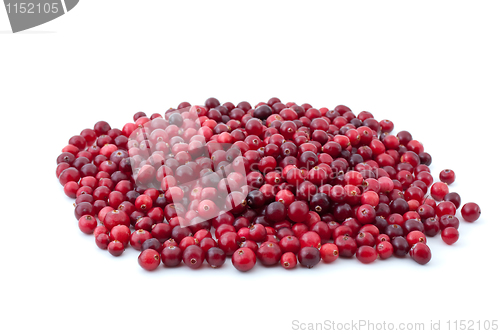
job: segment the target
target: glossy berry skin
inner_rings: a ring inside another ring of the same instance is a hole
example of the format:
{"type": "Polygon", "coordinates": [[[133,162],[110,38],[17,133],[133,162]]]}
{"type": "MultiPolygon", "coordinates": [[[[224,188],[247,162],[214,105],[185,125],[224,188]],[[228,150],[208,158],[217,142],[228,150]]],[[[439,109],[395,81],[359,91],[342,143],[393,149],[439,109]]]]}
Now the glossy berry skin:
{"type": "Polygon", "coordinates": [[[408,243],[405,237],[401,236],[396,236],[398,237],[394,237],[391,241],[393,248],[393,252],[394,256],[399,257],[405,257],[408,252],[410,248],[408,243]]]}
{"type": "Polygon", "coordinates": [[[142,248],[142,243],[146,240],[151,238],[151,233],[145,230],[136,230],[131,234],[130,239],[130,244],[133,248],[137,250],[141,250],[142,248]]]}
{"type": "Polygon", "coordinates": [[[420,231],[411,231],[411,232],[407,234],[406,239],[410,247],[411,247],[415,244],[420,242],[422,243],[426,243],[427,241],[425,234],[420,231]]]}
{"type": "Polygon", "coordinates": [[[431,196],[437,201],[442,201],[447,194],[449,193],[449,189],[447,184],[442,182],[437,182],[432,185],[431,190],[431,196]]]}
{"type": "Polygon", "coordinates": [[[300,242],[301,248],[308,247],[320,248],[321,246],[321,237],[316,232],[312,231],[307,231],[309,232],[306,232],[299,238],[300,242]]]}
{"type": "Polygon", "coordinates": [[[459,237],[459,232],[456,228],[452,227],[448,227],[441,231],[441,237],[444,242],[449,245],[451,245],[458,241],[459,237]]]}
{"type": "Polygon", "coordinates": [[[82,232],[88,234],[92,234],[97,226],[97,221],[94,216],[88,215],[84,215],[79,219],[78,224],[79,227],[82,232]]]}
{"type": "Polygon", "coordinates": [[[376,245],[376,250],[380,259],[385,259],[390,258],[393,254],[393,248],[392,244],[388,241],[383,241],[376,245]]]}
{"type": "Polygon", "coordinates": [[[455,175],[454,171],[449,169],[444,169],[446,170],[441,171],[439,175],[441,182],[445,183],[448,185],[452,184],[455,180],[455,175]]]}
{"type": "Polygon", "coordinates": [[[458,218],[452,215],[444,215],[439,218],[439,227],[442,231],[443,230],[448,227],[452,227],[456,229],[458,229],[460,223],[458,218]]]}
{"type": "Polygon", "coordinates": [[[172,245],[169,246],[164,248],[161,252],[161,259],[165,267],[175,267],[179,265],[182,261],[182,251],[179,247],[172,245]]]}
{"type": "Polygon", "coordinates": [[[160,262],[160,255],[156,250],[152,249],[146,249],[139,254],[138,261],[139,265],[144,269],[148,271],[152,271],[154,270],[159,266],[160,262]]]}
{"type": "Polygon", "coordinates": [[[320,253],[322,261],[326,263],[331,263],[335,261],[339,256],[339,253],[338,248],[335,244],[329,243],[322,245],[320,249],[320,253]]]}
{"type": "Polygon", "coordinates": [[[211,247],[206,253],[206,260],[209,265],[213,268],[218,268],[222,266],[225,262],[226,258],[226,256],[225,252],[221,249],[217,247],[211,247]]]}
{"type": "Polygon", "coordinates": [[[256,262],[257,259],[255,254],[250,248],[244,247],[240,248],[233,253],[232,258],[232,262],[235,268],[241,272],[245,272],[250,270],[255,266],[256,262]]]}
{"type": "Polygon", "coordinates": [[[292,221],[296,223],[300,223],[305,221],[307,218],[309,211],[309,206],[303,201],[298,201],[291,203],[287,210],[288,218],[292,221]]]}
{"type": "Polygon", "coordinates": [[[301,248],[301,244],[300,240],[296,237],[292,235],[291,236],[287,236],[281,239],[279,243],[280,248],[284,253],[287,252],[292,252],[293,254],[297,254],[301,248]]]}
{"type": "Polygon", "coordinates": [[[231,256],[239,247],[238,242],[239,237],[238,236],[235,232],[226,232],[219,238],[218,243],[219,248],[220,248],[225,252],[227,256],[231,256]]]}
{"type": "Polygon", "coordinates": [[[456,209],[455,205],[451,202],[445,201],[443,201],[436,206],[435,212],[438,217],[441,217],[445,215],[455,215],[456,213],[456,209]]]}
{"type": "Polygon", "coordinates": [[[373,206],[366,204],[362,204],[358,209],[356,213],[356,217],[359,222],[360,223],[364,225],[366,224],[370,224],[374,222],[376,216],[376,212],[373,206]]]}
{"type": "Polygon", "coordinates": [[[341,257],[348,258],[352,257],[356,253],[357,247],[357,245],[354,239],[348,236],[343,235],[345,236],[338,236],[335,240],[335,244],[337,245],[339,252],[339,256],[341,257]]]}
{"type": "Polygon", "coordinates": [[[427,236],[432,237],[438,234],[440,229],[440,222],[434,217],[430,217],[423,221],[424,228],[424,232],[427,236]]]}
{"type": "Polygon", "coordinates": [[[416,262],[419,264],[424,265],[428,263],[431,259],[432,255],[430,249],[426,244],[422,243],[416,243],[411,249],[409,253],[411,258],[416,262]]]}
{"type": "Polygon", "coordinates": [[[295,254],[291,252],[286,252],[281,256],[280,263],[283,268],[288,269],[292,269],[296,267],[297,263],[297,258],[295,254]]]}
{"type": "Polygon", "coordinates": [[[461,210],[461,212],[463,219],[467,222],[474,222],[480,217],[481,211],[479,206],[475,203],[467,203],[465,204],[464,204],[461,210]]]}
{"type": "Polygon", "coordinates": [[[194,269],[200,268],[202,266],[204,258],[205,257],[202,248],[197,245],[190,245],[184,250],[183,255],[183,261],[189,268],[194,269]]]}
{"type": "Polygon", "coordinates": [[[114,256],[119,256],[124,252],[125,248],[123,244],[119,241],[115,240],[113,241],[112,241],[108,244],[107,248],[110,254],[114,256]]]}
{"type": "Polygon", "coordinates": [[[114,227],[113,227],[110,232],[110,236],[111,240],[116,240],[121,242],[124,246],[128,245],[130,238],[131,233],[129,227],[123,225],[119,225],[114,227]]]}
{"type": "Polygon", "coordinates": [[[113,227],[120,225],[130,226],[130,219],[127,214],[123,211],[119,210],[112,210],[105,215],[103,223],[106,228],[110,231],[111,231],[113,227]]]}
{"type": "Polygon", "coordinates": [[[320,252],[317,248],[313,247],[304,247],[299,251],[298,255],[298,259],[301,265],[308,268],[311,268],[320,262],[321,257],[320,252]]]}
{"type": "Polygon", "coordinates": [[[271,266],[276,264],[280,261],[282,253],[280,248],[278,244],[271,242],[263,242],[259,248],[256,255],[260,262],[265,266],[271,266]]]}
{"type": "Polygon", "coordinates": [[[100,233],[102,234],[95,235],[95,242],[96,244],[99,248],[104,250],[107,249],[110,242],[111,241],[109,235],[106,233],[100,233]]]}
{"type": "Polygon", "coordinates": [[[152,198],[147,195],[140,195],[135,201],[135,206],[137,210],[142,211],[147,211],[152,208],[153,204],[152,198]]]}
{"type": "Polygon", "coordinates": [[[364,246],[359,247],[356,252],[356,258],[361,262],[365,264],[368,264],[374,262],[377,258],[377,252],[374,247],[364,245],[364,246]]]}

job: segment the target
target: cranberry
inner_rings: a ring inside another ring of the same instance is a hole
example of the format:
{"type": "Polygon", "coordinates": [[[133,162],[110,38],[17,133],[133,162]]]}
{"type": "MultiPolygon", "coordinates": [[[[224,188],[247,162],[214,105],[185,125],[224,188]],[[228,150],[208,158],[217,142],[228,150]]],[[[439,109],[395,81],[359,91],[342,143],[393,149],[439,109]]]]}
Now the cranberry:
{"type": "Polygon", "coordinates": [[[461,202],[461,198],[459,194],[455,192],[450,192],[452,193],[448,193],[444,198],[444,201],[448,201],[453,203],[457,209],[458,207],[459,209],[461,202]]]}
{"type": "Polygon", "coordinates": [[[280,249],[284,252],[291,252],[295,254],[297,254],[299,251],[301,247],[301,243],[297,237],[293,236],[287,236],[283,238],[282,238],[279,243],[280,249]]]}
{"type": "Polygon", "coordinates": [[[441,181],[449,185],[453,183],[455,180],[455,174],[453,170],[447,169],[445,169],[440,172],[439,177],[441,181]]]}
{"type": "Polygon", "coordinates": [[[115,240],[120,241],[125,247],[129,242],[131,233],[129,227],[123,225],[119,225],[114,227],[110,230],[110,236],[111,240],[115,240]]]}
{"type": "Polygon", "coordinates": [[[204,258],[204,254],[202,248],[197,245],[189,245],[183,252],[183,261],[186,265],[192,269],[196,269],[201,267],[203,263],[204,258]]]}
{"type": "Polygon", "coordinates": [[[362,232],[358,233],[355,239],[357,246],[360,247],[364,245],[372,247],[375,246],[376,241],[374,236],[371,233],[367,232],[362,232]]]}
{"type": "Polygon", "coordinates": [[[422,243],[416,243],[411,249],[409,253],[410,253],[411,258],[416,262],[422,265],[426,264],[427,263],[431,260],[431,253],[430,249],[426,244],[422,243]]]}
{"type": "Polygon", "coordinates": [[[152,249],[147,249],[143,251],[142,251],[138,258],[138,262],[141,267],[146,270],[151,271],[155,270],[159,265],[160,263],[160,256],[158,252],[156,250],[152,249]]]}
{"type": "Polygon", "coordinates": [[[436,206],[435,212],[438,217],[440,217],[446,215],[455,215],[456,213],[456,209],[455,205],[451,202],[445,201],[443,201],[436,206]]]}
{"type": "Polygon", "coordinates": [[[160,253],[162,249],[163,249],[162,244],[159,240],[155,238],[152,238],[145,241],[144,241],[141,247],[141,251],[143,251],[147,249],[153,249],[160,253]]]}
{"type": "Polygon", "coordinates": [[[437,182],[432,185],[431,190],[431,196],[437,201],[442,201],[447,194],[449,193],[449,189],[447,184],[442,182],[437,182]]]}
{"type": "Polygon", "coordinates": [[[270,203],[267,207],[265,211],[265,216],[268,221],[274,221],[276,222],[285,220],[287,212],[285,204],[281,202],[277,201],[277,202],[270,203]]]}
{"type": "Polygon", "coordinates": [[[392,244],[388,241],[382,241],[376,245],[376,250],[378,254],[381,259],[386,259],[392,256],[393,254],[393,248],[392,244]]]}
{"type": "Polygon", "coordinates": [[[79,227],[82,232],[88,234],[92,234],[97,226],[97,222],[95,218],[93,216],[89,215],[84,215],[79,219],[78,224],[79,227]]]}
{"type": "Polygon", "coordinates": [[[130,219],[128,215],[124,212],[120,210],[112,210],[105,215],[103,223],[106,228],[107,228],[110,232],[113,227],[120,225],[130,226],[130,219]]]}
{"type": "Polygon", "coordinates": [[[370,224],[374,222],[376,216],[376,212],[373,206],[366,204],[362,204],[358,209],[356,213],[356,217],[358,221],[362,224],[370,224]]]}
{"type": "Polygon", "coordinates": [[[130,239],[130,244],[133,248],[137,250],[141,250],[142,246],[142,243],[146,240],[151,238],[151,236],[150,232],[143,230],[136,230],[131,234],[130,239]]]}
{"type": "Polygon", "coordinates": [[[407,234],[406,239],[410,247],[419,242],[426,243],[427,241],[425,235],[420,231],[412,231],[407,234]]]}
{"type": "Polygon", "coordinates": [[[307,217],[309,211],[309,207],[308,206],[305,202],[301,201],[296,201],[289,206],[287,211],[288,217],[291,220],[296,223],[300,223],[305,221],[307,217]]]}
{"type": "Polygon", "coordinates": [[[364,245],[360,247],[359,247],[356,252],[356,258],[361,262],[365,264],[368,264],[374,262],[377,258],[377,251],[372,246],[368,246],[364,245]]]}
{"type": "Polygon", "coordinates": [[[423,223],[424,227],[424,230],[426,235],[431,237],[437,235],[440,229],[440,224],[438,220],[434,217],[432,217],[425,219],[423,223]]]}
{"type": "Polygon", "coordinates": [[[479,206],[475,203],[467,203],[462,207],[461,212],[463,219],[467,222],[474,222],[480,217],[481,211],[479,206]]]}
{"type": "Polygon", "coordinates": [[[339,251],[339,255],[342,257],[349,258],[353,256],[356,252],[357,249],[357,245],[355,241],[352,237],[345,235],[343,236],[339,236],[335,239],[335,243],[337,246],[339,251]]]}
{"type": "Polygon", "coordinates": [[[408,243],[406,239],[402,236],[397,236],[393,238],[391,242],[393,247],[393,254],[397,257],[405,257],[408,252],[410,248],[408,243]]]}
{"type": "Polygon", "coordinates": [[[182,251],[179,247],[172,245],[169,246],[164,248],[161,252],[161,259],[163,263],[166,267],[173,267],[177,266],[181,263],[183,256],[182,251]]]}
{"type": "Polygon", "coordinates": [[[456,229],[458,229],[459,225],[459,221],[458,218],[453,215],[444,215],[439,218],[439,227],[442,231],[443,230],[448,227],[452,227],[456,229]]]}
{"type": "Polygon", "coordinates": [[[447,244],[450,245],[454,244],[459,238],[459,234],[458,230],[454,227],[446,227],[446,228],[442,230],[441,235],[442,240],[447,244]]]}
{"type": "Polygon", "coordinates": [[[232,255],[239,247],[238,242],[239,237],[238,236],[235,232],[227,232],[222,235],[218,241],[219,246],[226,254],[228,256],[232,255]]]}
{"type": "Polygon", "coordinates": [[[322,261],[326,263],[331,263],[335,261],[339,256],[339,252],[338,247],[334,244],[329,243],[322,245],[320,249],[320,253],[322,261]]]}
{"type": "Polygon", "coordinates": [[[291,252],[286,252],[281,256],[280,263],[283,268],[288,269],[292,269],[296,267],[297,263],[297,258],[295,254],[291,252]]]}
{"type": "Polygon", "coordinates": [[[107,248],[110,254],[111,254],[114,256],[119,256],[124,252],[125,248],[123,244],[119,241],[115,240],[110,242],[109,243],[107,247],[107,248]]]}
{"type": "Polygon", "coordinates": [[[221,249],[217,247],[211,247],[206,253],[206,259],[208,264],[213,268],[218,268],[222,266],[225,262],[226,258],[226,256],[225,252],[221,249]]]}
{"type": "Polygon", "coordinates": [[[311,268],[320,262],[321,257],[320,252],[318,248],[312,247],[302,247],[298,254],[298,259],[301,265],[308,268],[311,268]]]}
{"type": "Polygon", "coordinates": [[[255,266],[256,262],[256,256],[254,252],[249,248],[245,247],[241,248],[240,248],[233,253],[232,258],[232,262],[235,268],[241,272],[245,272],[251,269],[255,266]]]}
{"type": "Polygon", "coordinates": [[[256,255],[259,260],[263,265],[267,266],[271,266],[278,263],[280,261],[282,253],[280,248],[276,243],[270,242],[263,242],[259,248],[256,255]]]}

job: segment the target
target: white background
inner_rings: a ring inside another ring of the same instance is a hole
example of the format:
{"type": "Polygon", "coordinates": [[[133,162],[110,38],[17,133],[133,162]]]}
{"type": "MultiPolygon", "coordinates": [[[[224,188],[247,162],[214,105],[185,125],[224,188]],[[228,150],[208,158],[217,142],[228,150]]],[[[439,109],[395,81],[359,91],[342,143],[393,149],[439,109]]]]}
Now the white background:
{"type": "Polygon", "coordinates": [[[2,124],[1,167],[2,179],[1,216],[0,333],[237,333],[293,333],[292,321],[308,322],[369,320],[373,322],[424,322],[428,332],[430,321],[440,321],[443,332],[448,320],[499,320],[498,199],[497,193],[499,88],[500,68],[498,5],[497,1],[282,1],[97,1],[85,0],[63,17],[23,33],[11,34],[6,12],[0,7],[0,119],[2,124]],[[432,262],[422,267],[411,260],[391,259],[364,266],[355,259],[341,259],[330,265],[321,264],[312,269],[257,268],[243,275],[228,263],[220,270],[206,268],[194,272],[184,267],[147,273],[137,265],[137,252],[129,248],[120,259],[96,248],[93,237],[84,235],[77,228],[71,200],[65,197],[55,175],[56,157],[69,138],[102,119],[119,128],[138,111],[161,113],[183,101],[202,103],[210,96],[237,103],[243,99],[255,104],[276,95],[285,102],[310,103],[319,108],[346,104],[357,113],[368,109],[379,119],[388,118],[396,124],[396,130],[409,130],[433,156],[432,172],[436,180],[441,169],[454,168],[458,180],[450,188],[462,195],[462,203],[473,201],[481,205],[482,217],[475,224],[461,223],[459,242],[447,247],[438,236],[428,242],[433,252],[432,262]]]}

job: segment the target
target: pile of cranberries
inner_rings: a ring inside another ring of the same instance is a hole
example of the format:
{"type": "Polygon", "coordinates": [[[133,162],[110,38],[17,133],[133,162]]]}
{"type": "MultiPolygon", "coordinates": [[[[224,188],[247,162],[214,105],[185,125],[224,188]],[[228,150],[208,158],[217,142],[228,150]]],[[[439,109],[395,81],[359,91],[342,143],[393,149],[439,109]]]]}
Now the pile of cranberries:
{"type": "MultiPolygon", "coordinates": [[[[421,265],[429,262],[432,256],[426,240],[440,233],[443,241],[451,245],[459,239],[457,211],[461,204],[461,197],[447,187],[455,181],[455,173],[447,168],[438,175],[441,182],[435,182],[430,172],[431,157],[407,130],[391,135],[394,125],[390,120],[377,121],[370,112],[362,111],[357,116],[346,106],[316,109],[309,104],[282,103],[277,97],[253,107],[247,102],[220,104],[216,98],[209,98],[204,105],[191,105],[185,102],[161,115],[138,112],[120,131],[103,121],[71,138],[57,159],[56,174],[67,196],[75,199],[75,214],[81,232],[94,235],[97,246],[118,257],[129,247],[141,252],[137,261],[145,270],[155,270],[162,261],[167,268],[183,264],[191,268],[199,268],[205,261],[213,268],[221,267],[229,256],[238,271],[249,271],[258,261],[265,266],[279,265],[288,270],[299,264],[310,269],[320,262],[331,263],[339,257],[354,257],[366,264],[379,259],[410,257],[421,265]]],[[[480,216],[479,205],[467,202],[461,209],[462,220],[474,223],[480,216]]]]}

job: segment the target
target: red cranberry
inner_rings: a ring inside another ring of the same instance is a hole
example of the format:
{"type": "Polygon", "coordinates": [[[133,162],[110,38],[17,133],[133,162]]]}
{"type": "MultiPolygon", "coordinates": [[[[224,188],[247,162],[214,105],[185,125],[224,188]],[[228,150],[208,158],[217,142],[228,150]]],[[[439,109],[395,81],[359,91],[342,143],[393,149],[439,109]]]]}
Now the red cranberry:
{"type": "Polygon", "coordinates": [[[112,210],[105,215],[103,223],[106,228],[107,228],[110,232],[113,227],[120,225],[129,226],[130,224],[130,219],[128,215],[124,212],[120,210],[112,210]]]}
{"type": "Polygon", "coordinates": [[[335,244],[337,245],[339,251],[339,255],[342,257],[348,258],[352,257],[356,253],[357,247],[355,240],[351,237],[346,235],[342,236],[338,236],[335,240],[335,244]]]}
{"type": "Polygon", "coordinates": [[[245,272],[251,269],[255,266],[256,262],[256,256],[254,252],[249,248],[245,247],[241,248],[240,248],[233,253],[232,258],[232,262],[235,268],[241,272],[245,272]]]}
{"type": "Polygon", "coordinates": [[[298,254],[298,259],[301,265],[308,268],[311,268],[320,262],[321,257],[320,252],[318,248],[312,247],[302,247],[298,254]]]}
{"type": "Polygon", "coordinates": [[[329,243],[322,245],[320,249],[320,253],[322,261],[326,263],[331,263],[335,261],[339,256],[339,252],[338,248],[335,244],[329,243]]]}
{"type": "Polygon", "coordinates": [[[296,223],[300,223],[305,221],[307,217],[309,211],[309,207],[308,206],[305,202],[301,201],[297,201],[293,203],[288,207],[287,215],[288,214],[289,219],[296,223]]]}
{"type": "Polygon", "coordinates": [[[434,217],[432,217],[425,219],[423,223],[424,227],[424,231],[426,235],[431,237],[437,235],[440,229],[440,224],[438,220],[434,217]]]}
{"type": "Polygon", "coordinates": [[[422,243],[417,243],[411,248],[410,252],[409,252],[412,259],[416,262],[422,265],[426,264],[427,263],[431,260],[431,253],[430,249],[426,244],[422,243]]]}
{"type": "Polygon", "coordinates": [[[439,177],[441,181],[449,185],[453,183],[455,180],[455,174],[453,170],[447,169],[445,169],[440,172],[439,177]]]}
{"type": "Polygon", "coordinates": [[[393,248],[392,244],[388,241],[383,241],[379,243],[378,243],[376,247],[376,250],[378,254],[381,259],[386,259],[392,256],[393,254],[393,248]]]}
{"type": "Polygon", "coordinates": [[[115,240],[110,242],[109,243],[107,247],[107,248],[110,254],[111,254],[114,256],[119,256],[124,252],[125,248],[123,244],[119,241],[115,240]]]}
{"type": "Polygon", "coordinates": [[[143,251],[147,249],[153,249],[160,253],[163,248],[162,245],[162,243],[155,238],[152,238],[145,241],[144,241],[141,247],[141,251],[143,251]]]}
{"type": "Polygon", "coordinates": [[[160,255],[156,250],[152,249],[147,249],[143,251],[142,251],[138,258],[138,262],[141,267],[146,270],[151,271],[155,270],[159,265],[160,263],[160,255]]]}
{"type": "Polygon", "coordinates": [[[449,193],[449,189],[447,184],[442,182],[437,182],[432,185],[431,190],[431,196],[437,201],[442,201],[447,194],[449,193]]]}
{"type": "Polygon", "coordinates": [[[365,264],[368,264],[374,262],[377,258],[377,252],[372,246],[368,246],[364,245],[360,247],[359,247],[356,252],[356,258],[361,262],[365,264]]]}
{"type": "Polygon", "coordinates": [[[291,252],[286,252],[281,256],[280,263],[283,268],[288,269],[292,269],[296,267],[297,263],[297,258],[295,254],[291,252]]]}
{"type": "Polygon", "coordinates": [[[408,243],[406,239],[402,236],[397,236],[393,238],[391,242],[393,247],[393,254],[397,257],[405,257],[408,252],[410,248],[408,243]]]}
{"type": "Polygon", "coordinates": [[[239,247],[238,242],[238,235],[234,232],[227,232],[222,235],[218,241],[219,246],[226,254],[228,256],[232,255],[239,247]]]}
{"type": "Polygon", "coordinates": [[[226,256],[225,252],[221,249],[217,247],[211,247],[206,253],[206,259],[208,264],[213,268],[218,268],[222,266],[225,262],[226,258],[226,256]]]}
{"type": "Polygon", "coordinates": [[[147,231],[143,230],[136,230],[131,234],[130,239],[130,244],[133,248],[137,250],[141,250],[142,246],[142,243],[146,240],[151,238],[151,233],[147,231]]]}
{"type": "Polygon", "coordinates": [[[411,247],[415,244],[420,242],[425,243],[427,242],[425,235],[420,231],[411,231],[411,232],[407,234],[406,239],[410,247],[411,247]]]}
{"type": "Polygon", "coordinates": [[[95,218],[93,216],[89,215],[84,215],[79,219],[78,224],[79,227],[82,232],[88,234],[92,234],[97,226],[97,222],[95,218]]]}
{"type": "Polygon", "coordinates": [[[441,235],[442,240],[447,244],[450,245],[454,244],[459,238],[459,233],[457,229],[453,227],[446,227],[446,228],[442,230],[441,235]]]}
{"type": "Polygon", "coordinates": [[[458,218],[452,215],[444,215],[439,218],[439,227],[442,231],[443,230],[448,227],[452,227],[456,229],[458,229],[459,225],[459,221],[458,218]]]}
{"type": "Polygon", "coordinates": [[[192,269],[195,269],[200,268],[203,263],[204,258],[204,254],[202,248],[197,245],[190,245],[184,250],[183,255],[183,261],[186,265],[192,269]]]}
{"type": "Polygon", "coordinates": [[[276,243],[270,242],[263,242],[259,248],[256,255],[259,260],[263,265],[267,266],[271,266],[278,263],[280,261],[282,253],[280,248],[276,243]]]}
{"type": "Polygon", "coordinates": [[[475,203],[467,203],[462,207],[461,212],[463,219],[467,222],[474,222],[480,217],[481,211],[479,206],[475,203]]]}
{"type": "Polygon", "coordinates": [[[181,249],[177,246],[171,245],[172,246],[165,247],[161,252],[161,259],[163,263],[166,267],[173,267],[177,266],[181,263],[183,256],[181,249]]]}
{"type": "Polygon", "coordinates": [[[110,230],[110,236],[111,240],[115,240],[120,241],[125,247],[129,242],[131,233],[129,227],[123,225],[119,225],[114,227],[110,230]]]}

